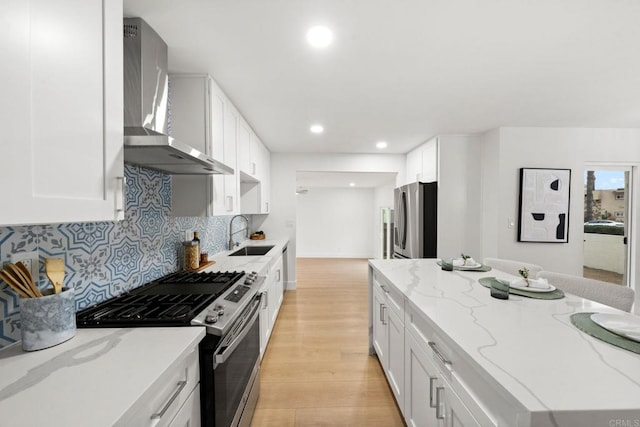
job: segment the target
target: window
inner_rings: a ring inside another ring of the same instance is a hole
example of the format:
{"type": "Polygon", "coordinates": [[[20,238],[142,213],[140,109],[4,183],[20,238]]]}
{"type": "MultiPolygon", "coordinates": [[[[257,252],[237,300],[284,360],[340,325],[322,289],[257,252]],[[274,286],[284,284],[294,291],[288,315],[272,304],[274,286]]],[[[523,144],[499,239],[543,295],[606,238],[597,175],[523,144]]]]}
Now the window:
{"type": "Polygon", "coordinates": [[[624,193],[616,193],[615,195],[615,199],[618,200],[624,200],[624,193]]]}
{"type": "Polygon", "coordinates": [[[615,212],[615,217],[618,218],[623,218],[624,216],[624,212],[620,212],[619,211],[615,212]]]}

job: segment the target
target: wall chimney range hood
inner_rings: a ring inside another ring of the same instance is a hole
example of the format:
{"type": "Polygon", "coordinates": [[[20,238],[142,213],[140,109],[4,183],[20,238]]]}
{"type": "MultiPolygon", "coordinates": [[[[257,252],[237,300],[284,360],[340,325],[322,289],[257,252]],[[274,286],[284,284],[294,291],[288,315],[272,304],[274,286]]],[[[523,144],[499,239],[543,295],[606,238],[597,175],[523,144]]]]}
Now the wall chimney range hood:
{"type": "Polygon", "coordinates": [[[233,169],[183,142],[178,141],[167,134],[168,120],[168,63],[167,46],[157,33],[141,18],[125,18],[123,30],[124,40],[124,156],[125,162],[171,174],[192,175],[233,174],[233,169]]]}

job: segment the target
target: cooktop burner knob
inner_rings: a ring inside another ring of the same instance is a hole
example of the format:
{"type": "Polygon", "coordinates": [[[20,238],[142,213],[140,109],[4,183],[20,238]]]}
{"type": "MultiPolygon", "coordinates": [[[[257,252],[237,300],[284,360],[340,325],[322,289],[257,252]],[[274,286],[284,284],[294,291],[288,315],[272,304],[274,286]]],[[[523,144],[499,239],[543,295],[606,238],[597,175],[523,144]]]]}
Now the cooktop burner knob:
{"type": "Polygon", "coordinates": [[[220,316],[224,315],[224,309],[225,307],[221,305],[218,305],[214,307],[214,311],[216,311],[219,317],[220,316]]]}
{"type": "Polygon", "coordinates": [[[250,278],[252,277],[247,277],[244,282],[245,284],[250,285],[254,283],[254,279],[250,278]]]}
{"type": "Polygon", "coordinates": [[[218,316],[216,315],[207,315],[204,320],[206,322],[204,323],[211,324],[216,323],[218,320],[218,316]]]}

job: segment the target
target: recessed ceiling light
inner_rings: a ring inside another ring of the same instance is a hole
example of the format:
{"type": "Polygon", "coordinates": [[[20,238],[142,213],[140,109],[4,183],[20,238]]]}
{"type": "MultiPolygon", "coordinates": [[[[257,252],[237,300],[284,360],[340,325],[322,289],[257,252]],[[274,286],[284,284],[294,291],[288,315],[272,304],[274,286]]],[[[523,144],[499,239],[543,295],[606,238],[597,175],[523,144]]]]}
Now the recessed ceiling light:
{"type": "Polygon", "coordinates": [[[317,124],[310,126],[310,131],[315,134],[319,134],[323,133],[324,129],[322,125],[317,124]]]}
{"type": "Polygon", "coordinates": [[[349,183],[350,188],[351,187],[354,187],[356,184],[353,182],[349,183]]]}
{"type": "Polygon", "coordinates": [[[328,28],[324,26],[314,26],[308,30],[306,36],[307,40],[313,47],[320,48],[324,48],[331,44],[333,40],[333,35],[332,31],[328,28]]]}
{"type": "Polygon", "coordinates": [[[376,147],[379,149],[382,149],[387,148],[388,145],[387,142],[383,141],[380,141],[376,143],[376,147]]]}

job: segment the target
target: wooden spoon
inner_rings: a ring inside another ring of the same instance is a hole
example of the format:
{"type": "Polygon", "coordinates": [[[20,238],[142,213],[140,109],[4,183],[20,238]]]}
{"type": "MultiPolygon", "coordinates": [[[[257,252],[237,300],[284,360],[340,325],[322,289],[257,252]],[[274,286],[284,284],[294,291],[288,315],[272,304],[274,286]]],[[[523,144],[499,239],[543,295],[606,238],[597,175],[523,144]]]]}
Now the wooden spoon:
{"type": "Polygon", "coordinates": [[[4,271],[0,271],[0,279],[1,279],[22,297],[26,298],[35,297],[31,293],[30,288],[29,290],[25,289],[21,283],[17,281],[10,275],[6,271],[2,270],[4,271]]]}
{"type": "Polygon", "coordinates": [[[25,289],[29,289],[31,294],[35,295],[35,293],[31,291],[31,287],[28,279],[17,266],[16,264],[10,263],[5,266],[6,272],[8,274],[16,281],[25,289]]]}
{"type": "Polygon", "coordinates": [[[27,278],[29,287],[33,290],[36,295],[41,296],[43,296],[41,292],[38,288],[29,270],[22,262],[17,262],[19,263],[16,263],[17,268],[21,271],[26,278],[27,278]]]}
{"type": "Polygon", "coordinates": [[[45,258],[45,268],[47,277],[51,280],[54,288],[54,293],[60,293],[62,290],[64,280],[65,272],[65,266],[63,258],[45,258]]]}
{"type": "Polygon", "coordinates": [[[8,273],[13,273],[13,277],[23,285],[26,289],[30,290],[30,294],[31,294],[35,297],[42,297],[43,295],[39,289],[35,285],[31,277],[31,275],[26,268],[22,263],[14,264],[10,263],[6,265],[9,267],[8,273]]]}

